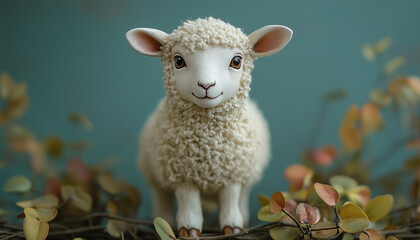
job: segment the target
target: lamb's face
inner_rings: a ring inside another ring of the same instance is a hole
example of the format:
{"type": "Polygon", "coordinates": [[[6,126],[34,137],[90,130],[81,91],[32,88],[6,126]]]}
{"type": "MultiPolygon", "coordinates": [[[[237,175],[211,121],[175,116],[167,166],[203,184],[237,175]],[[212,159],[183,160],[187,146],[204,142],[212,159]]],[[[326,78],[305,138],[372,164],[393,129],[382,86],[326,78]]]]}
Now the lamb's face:
{"type": "Polygon", "coordinates": [[[172,49],[173,71],[176,83],[176,87],[181,97],[185,100],[192,102],[201,107],[208,108],[214,107],[232,98],[238,91],[243,70],[242,65],[244,55],[240,49],[235,48],[209,47],[205,50],[201,50],[191,53],[187,50],[177,45],[172,49]]]}
{"type": "Polygon", "coordinates": [[[137,52],[148,56],[161,57],[164,65],[165,81],[165,86],[168,96],[180,96],[183,100],[191,102],[201,107],[210,108],[217,106],[231,99],[241,91],[241,78],[249,77],[250,69],[250,61],[255,58],[269,56],[278,52],[285,47],[292,37],[292,31],[287,27],[279,25],[268,25],[257,30],[247,36],[239,29],[218,19],[208,18],[186,22],[171,34],[167,34],[157,29],[145,28],[136,28],[127,32],[126,36],[129,43],[137,52]]]}

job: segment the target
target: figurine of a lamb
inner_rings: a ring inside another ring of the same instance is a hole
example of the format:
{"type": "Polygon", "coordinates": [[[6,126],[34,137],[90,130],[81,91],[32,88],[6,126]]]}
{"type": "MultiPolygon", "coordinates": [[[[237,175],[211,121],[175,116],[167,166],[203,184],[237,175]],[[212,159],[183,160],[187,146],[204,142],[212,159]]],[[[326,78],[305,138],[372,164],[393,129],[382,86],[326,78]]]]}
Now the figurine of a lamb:
{"type": "Polygon", "coordinates": [[[285,47],[292,37],[292,31],[287,27],[279,25],[271,25],[260,28],[247,37],[240,29],[220,20],[209,17],[186,22],[170,34],[152,28],[136,28],[127,32],[126,36],[130,45],[138,52],[148,56],[161,57],[164,70],[164,87],[167,95],[149,118],[140,135],[140,148],[139,165],[151,187],[154,206],[154,215],[162,217],[172,223],[174,219],[174,196],[178,204],[176,219],[179,236],[184,237],[198,237],[202,229],[203,219],[201,204],[201,198],[210,197],[218,197],[220,206],[219,220],[222,233],[227,234],[238,233],[248,223],[248,200],[251,188],[260,178],[270,156],[269,134],[267,124],[255,103],[248,98],[254,59],[275,54],[285,47]]]}

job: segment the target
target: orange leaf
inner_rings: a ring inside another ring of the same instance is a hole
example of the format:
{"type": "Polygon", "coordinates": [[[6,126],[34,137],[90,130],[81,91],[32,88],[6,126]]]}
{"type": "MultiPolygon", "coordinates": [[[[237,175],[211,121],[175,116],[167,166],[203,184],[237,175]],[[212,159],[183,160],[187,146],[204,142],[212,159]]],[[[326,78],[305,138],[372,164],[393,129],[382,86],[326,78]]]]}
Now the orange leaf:
{"type": "Polygon", "coordinates": [[[312,172],[310,169],[300,164],[292,164],[285,170],[284,174],[286,179],[290,184],[290,192],[294,192],[303,188],[304,186],[305,177],[312,172]]]}
{"type": "Polygon", "coordinates": [[[381,126],[382,122],[382,120],[380,112],[376,105],[375,105],[371,103],[367,103],[362,107],[361,114],[361,123],[364,135],[365,134],[369,134],[377,130],[381,126]]]}
{"type": "Polygon", "coordinates": [[[327,205],[331,206],[335,206],[339,200],[341,198],[340,197],[336,189],[329,185],[317,183],[315,183],[314,186],[315,190],[319,196],[327,205]]]}
{"type": "Polygon", "coordinates": [[[360,149],[360,148],[362,144],[362,136],[360,131],[355,126],[351,125],[342,125],[339,131],[339,133],[340,139],[345,148],[348,150],[356,151],[356,150],[360,149]]]}
{"type": "Polygon", "coordinates": [[[285,206],[285,199],[282,193],[278,191],[273,194],[270,200],[269,206],[270,212],[274,214],[282,212],[285,206]]]}

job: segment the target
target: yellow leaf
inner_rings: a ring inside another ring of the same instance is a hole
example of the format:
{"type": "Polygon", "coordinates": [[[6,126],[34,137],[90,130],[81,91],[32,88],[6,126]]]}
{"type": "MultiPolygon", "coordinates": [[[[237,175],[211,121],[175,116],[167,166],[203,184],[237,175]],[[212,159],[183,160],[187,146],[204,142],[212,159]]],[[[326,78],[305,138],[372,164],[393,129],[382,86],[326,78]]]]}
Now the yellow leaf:
{"type": "Polygon", "coordinates": [[[369,61],[372,61],[376,59],[376,54],[375,50],[373,46],[368,44],[365,44],[362,48],[362,53],[365,59],[369,61]]]}
{"type": "Polygon", "coordinates": [[[370,220],[370,221],[375,222],[379,220],[388,214],[392,208],[394,199],[392,195],[388,194],[376,197],[369,201],[366,206],[365,211],[370,220]]]}
{"type": "MultiPolygon", "coordinates": [[[[331,237],[337,234],[337,230],[335,229],[329,229],[331,230],[327,230],[313,231],[312,234],[313,237],[319,239],[326,239],[331,237]]],[[[314,225],[313,228],[314,229],[327,228],[331,228],[336,227],[336,225],[335,223],[324,221],[326,222],[320,222],[314,225]]]]}
{"type": "Polygon", "coordinates": [[[56,197],[52,195],[43,195],[45,196],[31,200],[16,202],[17,206],[24,208],[28,207],[45,208],[53,208],[57,207],[59,202],[57,198],[58,197],[56,197]]]}
{"type": "Polygon", "coordinates": [[[18,175],[11,177],[6,183],[3,188],[3,191],[8,192],[26,192],[30,190],[32,186],[31,182],[25,177],[21,175],[18,175]]]}
{"type": "Polygon", "coordinates": [[[23,227],[25,238],[28,240],[42,240],[46,239],[47,236],[49,231],[49,225],[45,222],[39,219],[35,218],[31,216],[26,216],[23,223],[23,227]]]}
{"type": "Polygon", "coordinates": [[[387,50],[391,43],[391,38],[389,37],[387,37],[380,40],[380,41],[375,44],[374,49],[377,55],[378,55],[386,51],[387,50]]]}
{"type": "Polygon", "coordinates": [[[173,232],[171,227],[163,218],[157,217],[154,221],[154,226],[158,234],[162,240],[168,240],[175,239],[175,235],[173,232]]]}
{"type": "Polygon", "coordinates": [[[27,88],[25,83],[17,83],[14,87],[12,92],[11,93],[10,98],[11,100],[15,100],[21,98],[26,97],[26,88],[27,88]]]}
{"type": "Polygon", "coordinates": [[[352,151],[356,151],[360,149],[362,144],[362,135],[360,131],[356,126],[350,125],[342,125],[339,130],[339,136],[342,143],[344,147],[348,150],[352,151]]]}
{"type": "Polygon", "coordinates": [[[281,212],[274,214],[270,212],[269,205],[265,205],[267,206],[262,207],[258,212],[257,216],[259,220],[267,222],[275,222],[280,220],[285,214],[282,212],[281,212]]]}
{"type": "Polygon", "coordinates": [[[70,185],[62,185],[61,189],[61,193],[64,200],[69,200],[71,204],[80,209],[89,212],[92,206],[92,197],[81,188],[81,187],[77,186],[77,187],[70,185]]]}
{"type": "Polygon", "coordinates": [[[4,72],[0,75],[0,97],[4,100],[5,100],[9,99],[12,92],[14,88],[14,83],[11,77],[8,73],[4,72]]]}
{"type": "Polygon", "coordinates": [[[286,227],[277,227],[269,230],[270,237],[274,240],[294,240],[300,234],[300,230],[298,228],[286,227]]]}
{"type": "Polygon", "coordinates": [[[343,119],[342,124],[343,125],[352,125],[352,126],[356,124],[356,123],[360,118],[360,110],[358,106],[354,105],[352,105],[347,111],[343,119]]]}
{"type": "Polygon", "coordinates": [[[270,197],[265,195],[259,195],[258,198],[259,202],[262,208],[263,207],[267,205],[269,205],[270,199],[270,197]]]}
{"type": "Polygon", "coordinates": [[[341,219],[340,226],[341,228],[344,232],[353,233],[361,232],[362,231],[370,225],[369,219],[362,209],[356,205],[352,203],[346,203],[340,210],[339,215],[341,219]]]}
{"type": "Polygon", "coordinates": [[[390,61],[386,66],[384,70],[385,74],[389,75],[393,73],[399,68],[405,64],[405,58],[401,56],[399,57],[397,57],[390,61]]]}
{"type": "Polygon", "coordinates": [[[119,183],[115,180],[111,174],[110,174],[104,173],[106,174],[101,174],[98,178],[99,185],[104,189],[107,193],[114,194],[118,193],[120,191],[120,187],[119,183]]]}
{"type": "Polygon", "coordinates": [[[110,235],[117,238],[120,238],[122,233],[123,234],[126,230],[127,226],[125,222],[116,220],[109,220],[107,224],[107,230],[110,235]]]}
{"type": "Polygon", "coordinates": [[[44,222],[48,222],[52,220],[56,217],[57,213],[57,209],[53,208],[54,209],[36,209],[28,207],[24,209],[25,216],[27,216],[35,218],[40,220],[44,222]]]}

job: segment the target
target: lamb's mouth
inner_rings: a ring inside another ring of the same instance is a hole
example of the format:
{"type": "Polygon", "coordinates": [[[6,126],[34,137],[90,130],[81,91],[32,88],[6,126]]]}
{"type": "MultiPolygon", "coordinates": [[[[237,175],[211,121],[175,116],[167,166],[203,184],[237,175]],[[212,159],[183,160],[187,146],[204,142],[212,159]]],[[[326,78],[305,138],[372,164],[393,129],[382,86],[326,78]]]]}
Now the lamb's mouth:
{"type": "Polygon", "coordinates": [[[192,91],[192,94],[193,96],[199,99],[215,99],[224,94],[223,93],[222,91],[219,95],[218,95],[215,97],[210,97],[207,95],[207,91],[206,90],[206,95],[204,97],[200,97],[196,96],[192,91]]]}

